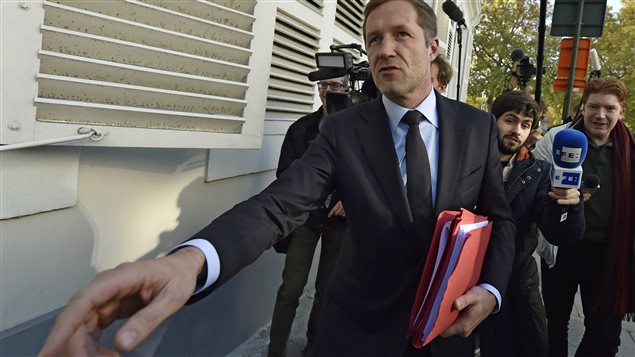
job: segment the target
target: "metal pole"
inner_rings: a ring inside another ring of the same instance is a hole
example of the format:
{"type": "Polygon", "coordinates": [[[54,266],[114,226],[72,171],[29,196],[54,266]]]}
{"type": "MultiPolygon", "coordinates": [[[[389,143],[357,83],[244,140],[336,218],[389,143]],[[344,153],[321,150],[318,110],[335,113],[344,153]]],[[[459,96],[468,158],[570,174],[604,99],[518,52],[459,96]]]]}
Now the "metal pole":
{"type": "Polygon", "coordinates": [[[583,13],[584,5],[585,0],[578,0],[578,11],[574,36],[573,41],[571,61],[569,74],[568,81],[568,87],[564,102],[562,119],[565,121],[569,114],[571,100],[577,59],[577,55],[579,44],[578,45],[581,30],[583,13]]]}
{"type": "Polygon", "coordinates": [[[542,88],[541,90],[542,83],[544,55],[544,49],[546,26],[546,20],[547,0],[540,0],[540,9],[538,35],[538,41],[537,58],[536,65],[537,69],[536,78],[535,99],[537,103],[540,103],[542,88]]]}
{"type": "Polygon", "coordinates": [[[457,40],[459,48],[458,64],[457,77],[457,92],[456,97],[457,101],[460,101],[460,91],[461,73],[462,67],[461,69],[462,45],[462,30],[461,25],[457,23],[456,28],[457,36],[457,40]]]}

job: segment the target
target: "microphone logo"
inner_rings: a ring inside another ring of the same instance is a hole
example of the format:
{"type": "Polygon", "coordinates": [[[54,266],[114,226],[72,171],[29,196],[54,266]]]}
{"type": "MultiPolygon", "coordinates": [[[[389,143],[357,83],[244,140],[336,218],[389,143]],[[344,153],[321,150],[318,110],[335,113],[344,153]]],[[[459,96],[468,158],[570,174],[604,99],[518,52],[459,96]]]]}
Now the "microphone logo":
{"type": "Polygon", "coordinates": [[[552,179],[555,183],[553,186],[557,187],[570,188],[580,188],[580,183],[581,173],[575,172],[564,171],[559,173],[555,173],[552,179]]]}
{"type": "Polygon", "coordinates": [[[576,130],[570,129],[566,129],[557,133],[554,138],[552,151],[553,163],[551,179],[551,183],[553,187],[566,188],[578,188],[580,187],[583,170],[581,166],[586,156],[588,144],[586,136],[582,133],[576,130]]]}
{"type": "Polygon", "coordinates": [[[582,148],[580,147],[569,147],[564,146],[555,149],[555,154],[560,157],[560,161],[573,164],[577,164],[581,162],[582,148]]]}

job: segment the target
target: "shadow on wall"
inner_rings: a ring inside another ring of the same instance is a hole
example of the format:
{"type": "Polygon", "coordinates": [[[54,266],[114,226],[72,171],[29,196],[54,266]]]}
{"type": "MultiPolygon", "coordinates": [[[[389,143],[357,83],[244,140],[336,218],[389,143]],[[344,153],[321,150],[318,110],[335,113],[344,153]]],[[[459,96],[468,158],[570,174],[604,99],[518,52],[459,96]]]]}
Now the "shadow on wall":
{"type": "MultiPolygon", "coordinates": [[[[284,256],[268,250],[253,264],[246,268],[212,294],[197,303],[185,307],[165,323],[141,346],[129,356],[144,356],[148,355],[163,356],[195,356],[199,355],[218,356],[226,355],[270,320],[277,290],[281,280],[284,256]]],[[[200,230],[214,218],[218,216],[237,203],[249,197],[255,188],[257,193],[261,188],[254,187],[254,178],[236,178],[232,181],[205,183],[203,178],[199,177],[183,188],[178,198],[178,206],[181,211],[176,228],[161,234],[158,245],[138,260],[151,259],[164,254],[200,230]]],[[[120,323],[107,330],[102,340],[111,339],[120,323]]]]}
{"type": "Polygon", "coordinates": [[[203,177],[199,177],[183,188],[178,197],[177,204],[180,211],[177,221],[177,225],[173,230],[160,233],[158,245],[137,260],[146,260],[156,258],[165,254],[200,230],[216,216],[223,212],[221,212],[215,215],[210,211],[214,205],[213,198],[213,187],[205,183],[203,177]],[[201,216],[202,212],[207,212],[202,217],[201,216]],[[205,216],[209,217],[205,222],[205,216]],[[205,223],[201,223],[202,219],[205,223]]]}

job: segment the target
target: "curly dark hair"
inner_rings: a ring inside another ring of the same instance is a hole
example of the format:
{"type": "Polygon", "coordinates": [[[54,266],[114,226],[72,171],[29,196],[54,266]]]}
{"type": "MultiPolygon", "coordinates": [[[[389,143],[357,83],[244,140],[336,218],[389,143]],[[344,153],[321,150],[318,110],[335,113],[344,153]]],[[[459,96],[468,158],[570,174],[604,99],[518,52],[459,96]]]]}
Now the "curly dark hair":
{"type": "Polygon", "coordinates": [[[534,129],[538,126],[539,122],[540,107],[533,97],[524,91],[515,90],[511,90],[503,93],[495,99],[491,106],[490,112],[498,119],[503,114],[509,111],[513,111],[517,113],[526,115],[533,118],[532,125],[532,129],[534,129]]]}

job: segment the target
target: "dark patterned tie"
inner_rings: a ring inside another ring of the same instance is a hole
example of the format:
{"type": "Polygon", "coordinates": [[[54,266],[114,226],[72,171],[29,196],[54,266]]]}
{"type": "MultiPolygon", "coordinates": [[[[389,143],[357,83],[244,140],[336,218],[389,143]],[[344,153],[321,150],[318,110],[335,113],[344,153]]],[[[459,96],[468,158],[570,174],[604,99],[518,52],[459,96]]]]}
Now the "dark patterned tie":
{"type": "Polygon", "coordinates": [[[422,229],[427,229],[428,224],[432,214],[432,205],[431,182],[430,166],[427,151],[419,130],[419,124],[421,120],[425,120],[425,116],[416,110],[412,110],[407,112],[401,120],[410,126],[406,138],[406,157],[407,182],[406,187],[409,204],[416,227],[422,229]]]}

